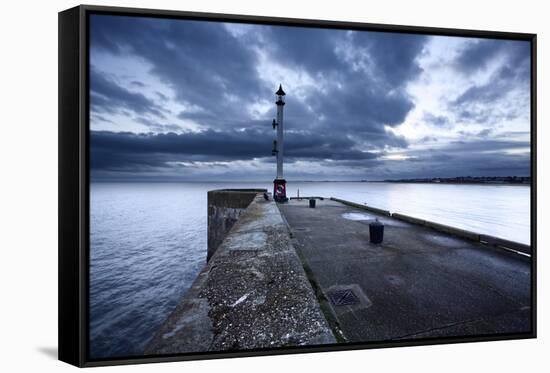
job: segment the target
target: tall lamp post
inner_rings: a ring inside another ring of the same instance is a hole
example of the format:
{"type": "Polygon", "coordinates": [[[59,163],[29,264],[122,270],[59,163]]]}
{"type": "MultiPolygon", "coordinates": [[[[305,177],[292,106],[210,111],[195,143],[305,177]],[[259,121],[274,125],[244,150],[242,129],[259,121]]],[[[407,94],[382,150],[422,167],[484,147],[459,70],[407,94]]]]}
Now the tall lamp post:
{"type": "Polygon", "coordinates": [[[286,196],[286,181],[283,176],[283,152],[284,148],[283,135],[283,109],[285,104],[284,97],[286,95],[280,84],[278,91],[277,89],[276,95],[277,115],[277,119],[272,121],[273,129],[277,129],[277,140],[274,141],[273,146],[272,154],[277,157],[277,170],[276,177],[274,181],[274,188],[273,195],[276,202],[286,202],[289,200],[286,196]]]}

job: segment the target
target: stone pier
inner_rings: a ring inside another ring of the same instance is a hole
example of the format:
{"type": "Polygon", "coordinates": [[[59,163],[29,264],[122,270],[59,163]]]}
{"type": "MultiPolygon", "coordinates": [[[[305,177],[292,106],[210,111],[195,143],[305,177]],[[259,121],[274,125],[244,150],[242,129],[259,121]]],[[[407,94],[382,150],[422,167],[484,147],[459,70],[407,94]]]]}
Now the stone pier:
{"type": "Polygon", "coordinates": [[[530,247],[367,206],[342,200],[321,198],[312,209],[307,200],[293,199],[282,205],[265,199],[263,190],[222,191],[209,192],[209,261],[180,303],[147,345],[145,354],[161,354],[236,351],[322,345],[353,342],[416,341],[445,337],[457,340],[463,337],[532,337],[531,285],[532,281],[530,247]],[[369,223],[376,219],[386,225],[382,244],[370,243],[369,223]]]}
{"type": "Polygon", "coordinates": [[[208,211],[207,262],[212,257],[223,240],[240,216],[247,208],[253,200],[258,194],[267,192],[267,189],[224,189],[209,191],[207,196],[208,200],[208,211]]]}
{"type": "MultiPolygon", "coordinates": [[[[335,343],[335,338],[320,309],[317,299],[290,238],[289,232],[275,203],[264,199],[263,193],[255,194],[247,208],[240,212],[238,218],[178,306],[148,344],[145,353],[152,354],[259,349],[335,343]]],[[[211,201],[224,195],[223,191],[209,193],[209,210],[211,201]]],[[[219,213],[214,221],[224,221],[219,213]]],[[[229,193],[233,198],[236,191],[229,193]]]]}

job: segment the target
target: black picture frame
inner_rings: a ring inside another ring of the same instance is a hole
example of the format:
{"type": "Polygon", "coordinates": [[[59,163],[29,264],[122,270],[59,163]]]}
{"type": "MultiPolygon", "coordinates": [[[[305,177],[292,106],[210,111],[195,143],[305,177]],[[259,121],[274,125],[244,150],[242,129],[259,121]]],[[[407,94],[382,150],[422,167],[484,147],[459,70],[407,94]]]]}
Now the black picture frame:
{"type": "Polygon", "coordinates": [[[59,134],[59,244],[58,248],[59,314],[59,360],[81,367],[206,359],[332,351],[470,342],[536,338],[536,267],[537,259],[536,224],[537,179],[536,160],[537,156],[536,137],[537,108],[536,95],[536,34],[380,24],[224,14],[81,5],[59,13],[58,66],[59,95],[58,100],[59,134]],[[230,352],[207,352],[201,353],[115,358],[93,360],[88,357],[88,340],[89,224],[89,90],[89,66],[88,62],[89,42],[88,18],[92,14],[107,14],[112,15],[246,23],[339,29],[376,31],[499,39],[521,40],[531,42],[531,244],[532,249],[531,270],[532,327],[529,333],[490,335],[383,342],[352,343],[316,346],[253,350],[230,352]]]}

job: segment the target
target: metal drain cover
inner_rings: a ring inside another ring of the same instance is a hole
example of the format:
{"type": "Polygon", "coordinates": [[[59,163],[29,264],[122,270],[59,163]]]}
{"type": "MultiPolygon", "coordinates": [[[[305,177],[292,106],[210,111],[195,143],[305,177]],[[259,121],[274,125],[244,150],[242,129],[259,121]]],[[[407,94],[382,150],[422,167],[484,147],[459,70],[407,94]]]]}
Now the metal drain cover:
{"type": "Polygon", "coordinates": [[[359,299],[358,298],[351,289],[345,289],[343,290],[338,290],[328,293],[329,297],[333,305],[337,306],[352,305],[359,303],[359,299]]]}

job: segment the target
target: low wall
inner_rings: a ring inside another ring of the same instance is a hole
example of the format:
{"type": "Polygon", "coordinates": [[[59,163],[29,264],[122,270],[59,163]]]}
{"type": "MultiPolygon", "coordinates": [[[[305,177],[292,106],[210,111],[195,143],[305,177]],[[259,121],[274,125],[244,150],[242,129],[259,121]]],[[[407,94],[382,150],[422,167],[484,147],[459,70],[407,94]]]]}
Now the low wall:
{"type": "Polygon", "coordinates": [[[480,241],[480,234],[466,230],[445,225],[421,219],[398,213],[393,213],[391,216],[399,220],[405,221],[413,224],[422,225],[433,229],[442,232],[448,233],[452,235],[471,240],[476,241],[480,241]]]}
{"type": "Polygon", "coordinates": [[[267,189],[224,189],[220,190],[208,191],[208,217],[207,250],[207,262],[212,257],[223,240],[229,231],[233,226],[258,193],[266,193],[267,189]]]}
{"type": "MultiPolygon", "coordinates": [[[[321,310],[317,299],[290,238],[289,231],[275,202],[266,199],[260,194],[255,196],[247,208],[240,212],[238,218],[180,303],[145,347],[145,354],[171,354],[176,353],[239,350],[325,344],[337,342],[321,310]]],[[[223,221],[221,217],[210,222],[223,221]]],[[[249,195],[241,201],[246,202],[249,195]]]]}
{"type": "Polygon", "coordinates": [[[339,202],[346,205],[373,212],[379,214],[387,216],[391,216],[391,213],[387,210],[385,210],[373,207],[363,204],[361,204],[332,197],[330,199],[334,201],[339,202]]]}
{"type": "Polygon", "coordinates": [[[524,254],[531,255],[532,253],[531,246],[507,240],[500,238],[487,235],[482,235],[480,234],[479,238],[480,242],[486,244],[500,248],[508,249],[510,250],[517,251],[524,254]]]}
{"type": "Polygon", "coordinates": [[[324,197],[318,196],[303,196],[299,197],[289,197],[290,200],[304,200],[315,199],[324,200],[324,197]]]}
{"type": "Polygon", "coordinates": [[[462,229],[414,217],[399,213],[392,213],[389,211],[336,198],[332,197],[330,199],[347,205],[390,217],[413,224],[420,225],[442,232],[498,248],[516,252],[530,256],[532,251],[530,246],[516,242],[511,241],[462,229]]]}

